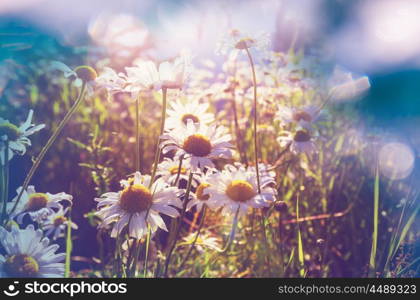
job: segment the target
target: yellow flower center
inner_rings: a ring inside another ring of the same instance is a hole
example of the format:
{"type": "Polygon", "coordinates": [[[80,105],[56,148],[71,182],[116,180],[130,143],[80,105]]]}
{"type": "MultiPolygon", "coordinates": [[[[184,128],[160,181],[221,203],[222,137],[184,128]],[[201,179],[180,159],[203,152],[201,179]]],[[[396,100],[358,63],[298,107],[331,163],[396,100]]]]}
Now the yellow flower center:
{"type": "Polygon", "coordinates": [[[149,189],[142,185],[137,184],[133,184],[125,188],[121,193],[120,200],[120,204],[121,208],[130,213],[139,213],[148,210],[152,204],[152,195],[149,189]]]}
{"type": "MultiPolygon", "coordinates": [[[[170,168],[169,171],[172,175],[178,174],[178,172],[179,166],[174,166],[170,168]]],[[[182,167],[181,166],[180,174],[186,174],[187,171],[186,168],[182,167]]]]}
{"type": "Polygon", "coordinates": [[[21,135],[21,132],[18,127],[13,124],[9,123],[2,123],[4,124],[0,124],[0,137],[6,135],[8,140],[12,141],[16,141],[21,135]]]}
{"type": "Polygon", "coordinates": [[[30,211],[34,212],[46,207],[49,200],[48,195],[47,195],[44,193],[33,193],[35,194],[31,194],[25,208],[26,211],[30,211]]]}
{"type": "Polygon", "coordinates": [[[233,180],[227,187],[225,191],[226,195],[232,200],[236,202],[245,202],[249,200],[254,197],[256,193],[253,188],[253,187],[249,182],[242,180],[233,180]]]}
{"type": "Polygon", "coordinates": [[[299,130],[295,133],[294,140],[294,141],[299,142],[306,142],[310,140],[311,138],[311,137],[308,131],[304,130],[299,130]]]}
{"type": "Polygon", "coordinates": [[[192,120],[194,124],[195,123],[199,123],[199,121],[200,121],[198,117],[192,114],[184,114],[182,118],[182,122],[185,124],[187,124],[188,120],[192,120]]]}
{"type": "Polygon", "coordinates": [[[293,120],[297,122],[302,121],[302,120],[307,122],[311,122],[312,120],[312,116],[308,113],[304,111],[300,110],[298,111],[296,111],[293,115],[293,120]]]}
{"type": "Polygon", "coordinates": [[[54,226],[57,227],[65,223],[68,220],[63,216],[59,216],[55,218],[53,222],[54,226]]]}
{"type": "Polygon", "coordinates": [[[18,254],[8,257],[4,263],[3,267],[6,273],[11,277],[35,277],[39,270],[39,266],[36,260],[30,256],[23,254],[18,254]]]}
{"type": "Polygon", "coordinates": [[[208,183],[202,183],[197,187],[196,191],[196,195],[199,200],[203,201],[207,201],[210,197],[210,195],[208,194],[204,194],[204,189],[210,186],[208,183]]]}
{"type": "Polygon", "coordinates": [[[185,140],[183,144],[183,148],[186,152],[195,156],[202,157],[206,156],[211,153],[212,147],[210,140],[206,137],[201,134],[194,134],[185,139],[185,140]]]}
{"type": "Polygon", "coordinates": [[[243,38],[237,42],[235,46],[235,48],[242,50],[245,49],[252,47],[255,43],[255,40],[251,38],[243,38]]]}

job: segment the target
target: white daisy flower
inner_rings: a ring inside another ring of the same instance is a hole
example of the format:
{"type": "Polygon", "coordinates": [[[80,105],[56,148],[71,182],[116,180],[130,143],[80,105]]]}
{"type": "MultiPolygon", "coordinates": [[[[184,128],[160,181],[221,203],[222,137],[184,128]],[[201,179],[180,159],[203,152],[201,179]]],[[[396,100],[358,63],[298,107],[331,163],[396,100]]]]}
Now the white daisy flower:
{"type": "Polygon", "coordinates": [[[60,208],[57,212],[54,212],[54,213],[47,216],[45,220],[44,219],[40,225],[44,231],[46,236],[52,235],[53,240],[55,240],[60,237],[62,233],[66,231],[68,226],[70,225],[74,230],[78,229],[78,227],[76,223],[70,221],[66,216],[67,212],[68,212],[69,208],[64,209],[60,208]]]}
{"type": "Polygon", "coordinates": [[[260,33],[254,37],[250,35],[245,34],[236,29],[233,29],[224,37],[222,39],[218,44],[216,48],[216,53],[224,55],[228,53],[232,50],[236,51],[235,52],[251,48],[256,48],[257,50],[264,51],[269,47],[270,43],[270,35],[267,33],[260,33]]]}
{"type": "Polygon", "coordinates": [[[210,232],[206,232],[200,233],[200,235],[196,238],[197,233],[196,232],[192,232],[187,236],[183,238],[184,244],[187,245],[193,244],[195,239],[195,248],[196,248],[198,252],[202,253],[206,250],[204,249],[206,248],[217,251],[221,251],[221,240],[213,236],[210,232]]]}
{"type": "Polygon", "coordinates": [[[209,124],[213,122],[214,118],[213,114],[207,113],[209,107],[209,103],[200,103],[192,101],[188,103],[184,104],[180,101],[171,102],[170,107],[167,112],[167,117],[165,125],[165,130],[176,128],[182,124],[186,125],[188,120],[192,120],[194,123],[198,123],[209,124]]]}
{"type": "MultiPolygon", "coordinates": [[[[46,193],[42,193],[36,192],[34,186],[29,186],[26,191],[23,191],[22,195],[18,204],[13,214],[10,214],[10,219],[17,217],[17,221],[21,224],[25,215],[29,215],[33,221],[40,223],[45,218],[49,215],[55,213],[54,208],[59,210],[63,207],[59,202],[66,201],[72,202],[72,196],[63,192],[55,194],[46,193]]],[[[12,201],[7,204],[7,210],[9,214],[14,206],[15,206],[18,196],[16,196],[12,201]]],[[[17,188],[17,195],[19,195],[21,191],[22,187],[17,188]]]]}
{"type": "Polygon", "coordinates": [[[42,230],[35,230],[33,225],[29,225],[26,229],[20,229],[16,226],[12,226],[10,232],[0,226],[0,242],[5,250],[6,254],[0,256],[0,277],[15,277],[19,278],[26,277],[64,277],[64,265],[65,253],[55,253],[59,249],[59,245],[55,244],[50,245],[49,239],[43,236],[42,230]]]}
{"type": "Polygon", "coordinates": [[[149,224],[152,232],[156,231],[158,227],[166,231],[167,229],[165,224],[159,213],[165,214],[174,218],[179,216],[179,212],[172,206],[181,207],[182,204],[177,195],[178,189],[170,186],[162,180],[158,179],[152,184],[150,190],[148,187],[152,177],[148,175],[142,175],[137,171],[132,179],[120,181],[124,189],[117,193],[111,192],[103,194],[100,198],[95,199],[98,203],[98,211],[96,214],[103,220],[100,227],[105,227],[115,222],[111,232],[111,237],[115,238],[128,224],[129,236],[139,239],[143,237],[147,232],[149,224]]]}
{"type": "MultiPolygon", "coordinates": [[[[169,183],[170,185],[174,185],[176,180],[178,176],[178,171],[180,162],[179,159],[164,158],[164,159],[158,166],[156,175],[160,177],[163,181],[169,183]]],[[[190,165],[187,160],[183,160],[180,172],[179,171],[179,176],[178,183],[182,179],[188,181],[189,177],[188,170],[190,170],[190,165]]],[[[194,187],[199,179],[199,175],[194,173],[193,178],[193,185],[194,187]]]]}
{"type": "Polygon", "coordinates": [[[96,85],[105,89],[111,95],[112,95],[119,92],[125,91],[126,81],[123,74],[117,74],[117,72],[111,68],[107,67],[105,67],[103,71],[96,79],[96,85]]]}
{"type": "Polygon", "coordinates": [[[199,170],[204,171],[205,168],[214,169],[215,165],[213,164],[212,159],[223,158],[230,158],[232,154],[231,151],[232,146],[229,142],[232,138],[227,132],[226,128],[222,126],[209,126],[199,123],[194,124],[192,120],[188,120],[186,125],[183,124],[161,136],[161,140],[165,140],[161,144],[162,151],[165,153],[172,150],[176,150],[176,157],[179,159],[182,155],[189,163],[193,172],[197,172],[199,170]]]}
{"type": "Polygon", "coordinates": [[[184,55],[179,57],[172,62],[164,61],[157,67],[155,63],[151,61],[142,61],[136,62],[134,67],[129,67],[125,68],[127,74],[126,79],[127,83],[126,90],[134,94],[136,94],[144,89],[149,89],[158,90],[162,88],[173,89],[181,89],[186,81],[190,68],[190,59],[188,55],[184,55]]]}
{"type": "Polygon", "coordinates": [[[321,112],[321,108],[311,105],[299,108],[292,108],[284,106],[279,106],[276,115],[276,119],[280,121],[283,124],[287,124],[294,123],[302,127],[306,128],[310,126],[317,121],[319,117],[321,112]]]}
{"type": "Polygon", "coordinates": [[[52,61],[49,66],[49,70],[52,71],[57,70],[63,72],[65,78],[69,78],[74,80],[73,83],[75,87],[81,87],[83,82],[86,82],[86,93],[91,96],[94,92],[94,87],[96,83],[97,75],[96,71],[92,67],[83,65],[84,66],[77,66],[74,70],[65,64],[61,62],[57,61],[52,61]]]}
{"type": "Polygon", "coordinates": [[[30,110],[28,116],[26,120],[22,125],[18,127],[11,123],[7,120],[0,118],[0,162],[2,166],[5,162],[6,142],[8,142],[8,148],[9,152],[8,154],[9,160],[12,159],[14,154],[20,155],[24,155],[26,152],[26,147],[31,145],[31,140],[27,137],[37,132],[45,127],[45,124],[36,125],[32,124],[33,110],[30,110]]]}
{"type": "Polygon", "coordinates": [[[201,211],[205,205],[211,209],[216,210],[221,207],[220,202],[214,201],[210,199],[210,195],[207,193],[203,191],[210,186],[209,181],[209,177],[210,177],[212,173],[211,172],[207,172],[206,174],[201,175],[200,179],[199,180],[200,184],[196,187],[195,193],[190,194],[191,198],[187,204],[187,208],[186,206],[187,211],[191,210],[194,206],[195,207],[197,211],[201,211]]]}
{"type": "Polygon", "coordinates": [[[209,176],[209,186],[204,189],[204,193],[209,195],[211,200],[218,203],[221,206],[223,206],[222,213],[224,215],[235,215],[238,210],[238,215],[245,215],[250,207],[260,208],[269,206],[270,202],[275,201],[276,190],[271,185],[276,183],[273,177],[262,174],[260,176],[260,183],[261,193],[258,193],[257,176],[256,178],[255,170],[251,168],[246,169],[244,166],[238,166],[228,165],[220,172],[218,172],[209,176]]]}
{"type": "Polygon", "coordinates": [[[296,154],[301,153],[305,153],[311,155],[317,152],[317,147],[314,141],[316,137],[308,130],[303,128],[298,130],[294,133],[288,132],[286,136],[281,136],[277,138],[277,140],[282,148],[290,145],[290,151],[296,154]]]}

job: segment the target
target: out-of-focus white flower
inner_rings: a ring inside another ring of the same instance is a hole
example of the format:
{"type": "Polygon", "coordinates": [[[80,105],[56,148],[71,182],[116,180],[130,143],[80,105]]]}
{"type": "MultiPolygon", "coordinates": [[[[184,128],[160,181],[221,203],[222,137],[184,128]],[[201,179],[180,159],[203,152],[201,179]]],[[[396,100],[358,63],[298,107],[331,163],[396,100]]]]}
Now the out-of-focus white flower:
{"type": "Polygon", "coordinates": [[[62,233],[66,230],[69,225],[74,229],[78,229],[78,225],[73,222],[69,220],[66,216],[69,210],[69,208],[64,209],[60,208],[58,211],[51,214],[47,216],[45,220],[42,221],[41,226],[44,231],[46,236],[52,235],[53,240],[55,240],[60,237],[62,233]]]}
{"type": "Polygon", "coordinates": [[[329,96],[332,101],[340,102],[349,100],[354,99],[359,97],[365,93],[370,89],[370,82],[368,76],[356,76],[350,72],[345,72],[342,68],[336,67],[332,76],[328,83],[329,87],[329,96]]]}
{"type": "Polygon", "coordinates": [[[103,88],[107,90],[107,92],[111,95],[115,93],[121,92],[125,90],[126,82],[126,81],[123,74],[119,74],[112,69],[113,68],[105,67],[102,73],[100,73],[98,77],[96,79],[96,85],[103,88]]]}
{"type": "Polygon", "coordinates": [[[232,216],[238,212],[238,215],[244,215],[250,207],[258,208],[267,207],[271,202],[275,200],[276,190],[270,185],[275,184],[274,178],[265,174],[260,174],[260,183],[261,193],[258,193],[258,186],[255,168],[250,169],[240,165],[239,166],[227,165],[222,171],[210,175],[208,180],[209,186],[205,188],[203,192],[209,195],[209,199],[223,206],[222,214],[232,216]]]}
{"type": "Polygon", "coordinates": [[[178,158],[182,156],[189,161],[193,172],[197,172],[199,170],[203,171],[207,168],[212,169],[216,168],[211,159],[224,158],[230,158],[232,154],[231,151],[232,146],[229,142],[232,138],[227,132],[226,128],[222,126],[208,126],[204,124],[196,123],[194,124],[192,120],[188,120],[186,125],[182,124],[176,128],[168,132],[161,137],[162,140],[161,147],[164,153],[175,150],[178,158]]]}
{"type": "MultiPolygon", "coordinates": [[[[14,212],[10,216],[11,219],[17,216],[17,221],[21,224],[25,215],[29,215],[33,221],[40,223],[49,215],[55,213],[54,209],[62,209],[60,202],[65,201],[72,202],[73,197],[70,195],[63,192],[55,194],[46,193],[42,193],[36,192],[34,186],[29,186],[26,191],[23,191],[22,195],[18,204],[14,212]]],[[[18,196],[16,196],[12,201],[7,204],[7,213],[11,212],[16,203],[18,196]]],[[[17,195],[19,195],[21,191],[22,187],[17,188],[17,195]]]]}
{"type": "MultiPolygon", "coordinates": [[[[188,170],[190,170],[190,163],[186,160],[182,160],[182,165],[180,171],[179,169],[180,161],[177,159],[164,158],[164,159],[158,166],[156,175],[160,177],[163,181],[169,183],[170,185],[174,185],[176,180],[178,176],[178,171],[179,171],[179,175],[178,184],[181,179],[188,181],[189,176],[188,175],[188,170]]],[[[199,174],[193,174],[193,181],[192,183],[194,187],[199,178],[199,174]]]]}
{"type": "Polygon", "coordinates": [[[289,146],[291,152],[296,154],[301,153],[305,153],[309,155],[317,152],[317,148],[315,142],[314,143],[315,138],[309,130],[302,128],[293,133],[288,132],[286,136],[281,136],[277,138],[277,140],[281,147],[289,146]]]}
{"type": "Polygon", "coordinates": [[[232,29],[228,34],[223,37],[216,47],[216,53],[223,55],[227,54],[234,49],[235,52],[251,48],[254,48],[260,51],[266,51],[270,44],[270,36],[267,32],[257,34],[259,35],[253,36],[242,33],[236,29],[232,29]]]}
{"type": "Polygon", "coordinates": [[[196,238],[197,232],[193,232],[183,238],[184,242],[186,242],[182,244],[188,245],[193,244],[195,240],[195,248],[201,253],[205,252],[205,248],[206,248],[217,251],[221,251],[221,243],[219,239],[213,236],[210,232],[206,232],[200,233],[200,235],[196,238]]]}
{"type": "Polygon", "coordinates": [[[26,147],[31,145],[31,142],[28,137],[29,136],[37,132],[45,127],[45,124],[36,125],[32,124],[33,110],[30,110],[27,118],[25,122],[19,127],[18,127],[11,123],[7,120],[0,118],[0,163],[2,166],[5,162],[6,147],[6,143],[8,143],[8,156],[9,160],[13,158],[13,154],[22,155],[26,154],[26,147]]]}
{"type": "Polygon", "coordinates": [[[185,54],[177,58],[172,62],[167,61],[163,62],[157,67],[155,63],[151,61],[137,61],[135,67],[126,67],[126,79],[127,83],[126,90],[134,94],[138,93],[144,89],[151,89],[158,90],[162,88],[171,89],[182,89],[188,77],[190,70],[191,61],[190,56],[185,54]]]}
{"type": "Polygon", "coordinates": [[[321,110],[320,108],[312,105],[307,106],[299,108],[292,107],[288,107],[280,105],[278,108],[276,115],[276,119],[281,122],[279,123],[286,124],[294,123],[303,127],[308,127],[317,120],[320,114],[321,110]]]}
{"type": "Polygon", "coordinates": [[[168,116],[165,125],[166,129],[171,129],[179,127],[182,124],[186,125],[188,120],[192,120],[194,124],[195,123],[209,124],[214,121],[214,116],[207,112],[209,105],[208,103],[201,103],[191,101],[185,104],[180,101],[170,103],[171,108],[167,112],[168,116]]]}
{"type": "Polygon", "coordinates": [[[6,253],[4,256],[0,254],[0,277],[15,277],[19,278],[24,277],[64,277],[64,265],[65,253],[55,253],[59,249],[59,245],[50,243],[49,239],[43,236],[42,229],[35,230],[32,224],[24,229],[20,229],[16,226],[12,226],[10,232],[0,226],[0,241],[6,253]]]}
{"type": "Polygon", "coordinates": [[[117,193],[110,192],[103,194],[100,198],[96,198],[98,211],[96,214],[102,219],[101,229],[115,222],[111,232],[111,237],[116,238],[119,233],[128,225],[128,236],[139,239],[142,238],[147,232],[149,224],[152,232],[156,231],[158,227],[167,231],[166,225],[159,213],[165,214],[174,218],[179,216],[178,212],[172,205],[181,208],[182,204],[178,197],[178,189],[170,186],[161,179],[157,179],[150,187],[151,176],[147,175],[142,175],[137,171],[132,179],[120,181],[124,189],[117,193]]]}

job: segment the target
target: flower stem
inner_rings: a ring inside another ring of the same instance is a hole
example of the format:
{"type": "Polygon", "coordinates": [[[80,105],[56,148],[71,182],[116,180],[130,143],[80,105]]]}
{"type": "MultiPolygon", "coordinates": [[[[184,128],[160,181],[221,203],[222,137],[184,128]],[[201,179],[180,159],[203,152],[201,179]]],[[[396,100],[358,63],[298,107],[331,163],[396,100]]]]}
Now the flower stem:
{"type": "Polygon", "coordinates": [[[259,172],[258,159],[258,152],[259,152],[257,136],[257,115],[258,117],[257,108],[257,89],[256,74],[253,59],[250,52],[248,48],[245,48],[247,55],[248,56],[251,68],[253,80],[253,86],[254,90],[253,97],[253,109],[254,115],[253,113],[254,120],[253,124],[254,138],[255,164],[257,181],[258,193],[261,193],[260,180],[259,172]]]}
{"type": "Polygon", "coordinates": [[[238,205],[233,221],[231,231],[229,235],[228,240],[225,246],[224,247],[220,252],[220,253],[224,253],[228,251],[235,237],[238,221],[239,213],[240,209],[240,205],[238,205]]]}
{"type": "Polygon", "coordinates": [[[204,205],[202,209],[201,216],[201,218],[199,226],[197,230],[197,232],[193,241],[187,253],[179,267],[177,273],[181,270],[187,261],[193,250],[200,234],[203,226],[206,214],[206,205],[204,205]]]}
{"type": "Polygon", "coordinates": [[[177,176],[175,180],[174,186],[178,187],[178,184],[180,176],[182,169],[182,162],[183,164],[184,155],[181,155],[178,168],[177,175],[177,176]]]}
{"type": "Polygon", "coordinates": [[[136,119],[136,152],[135,150],[136,156],[135,161],[136,171],[140,171],[140,129],[139,108],[140,110],[139,97],[138,95],[136,98],[136,103],[135,107],[136,113],[135,111],[136,119]]]}
{"type": "Polygon", "coordinates": [[[159,163],[161,153],[160,144],[160,138],[164,131],[166,115],[167,97],[167,88],[162,87],[162,107],[161,124],[160,131],[157,143],[154,161],[153,165],[153,169],[150,183],[150,187],[154,181],[157,169],[158,161],[159,163]]]}
{"type": "Polygon", "coordinates": [[[185,214],[187,205],[189,200],[190,191],[191,191],[193,177],[193,173],[191,171],[190,173],[186,190],[185,197],[183,203],[183,207],[181,212],[180,219],[179,223],[175,231],[175,234],[174,239],[168,252],[165,263],[164,273],[163,277],[167,277],[168,269],[171,257],[176,245],[176,243],[179,237],[180,231],[185,214]]]}
{"type": "Polygon", "coordinates": [[[145,258],[144,265],[144,276],[142,277],[146,278],[147,276],[147,269],[149,248],[151,235],[151,229],[150,224],[148,224],[148,228],[146,240],[145,258]]]}
{"type": "Polygon", "coordinates": [[[10,173],[9,164],[9,141],[6,141],[5,148],[5,153],[4,158],[5,158],[3,167],[3,171],[2,178],[3,186],[2,203],[2,210],[0,218],[0,224],[2,224],[4,219],[6,215],[7,204],[8,198],[9,177],[9,171],[10,173]]]}
{"type": "Polygon", "coordinates": [[[28,173],[25,179],[19,194],[17,200],[10,213],[10,214],[14,212],[22,196],[23,192],[27,189],[30,182],[34,174],[38,168],[41,162],[48,151],[54,143],[61,132],[65,126],[71,118],[80,105],[84,97],[85,92],[86,88],[86,83],[84,80],[81,90],[77,99],[73,105],[59,124],[57,128],[53,133],[37,157],[31,168],[28,173]]]}

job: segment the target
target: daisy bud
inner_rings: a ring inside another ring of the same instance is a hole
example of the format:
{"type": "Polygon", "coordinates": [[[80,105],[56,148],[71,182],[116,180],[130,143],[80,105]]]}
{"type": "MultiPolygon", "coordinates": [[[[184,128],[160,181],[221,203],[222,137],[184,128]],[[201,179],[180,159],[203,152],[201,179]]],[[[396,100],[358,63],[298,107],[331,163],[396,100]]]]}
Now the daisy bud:
{"type": "Polygon", "coordinates": [[[74,69],[76,70],[74,70],[78,77],[84,81],[84,82],[88,82],[93,81],[97,78],[97,74],[95,70],[92,67],[84,65],[83,66],[79,66],[74,69]]]}
{"type": "Polygon", "coordinates": [[[275,209],[279,212],[287,212],[288,207],[285,201],[276,201],[274,205],[275,209]]]}

